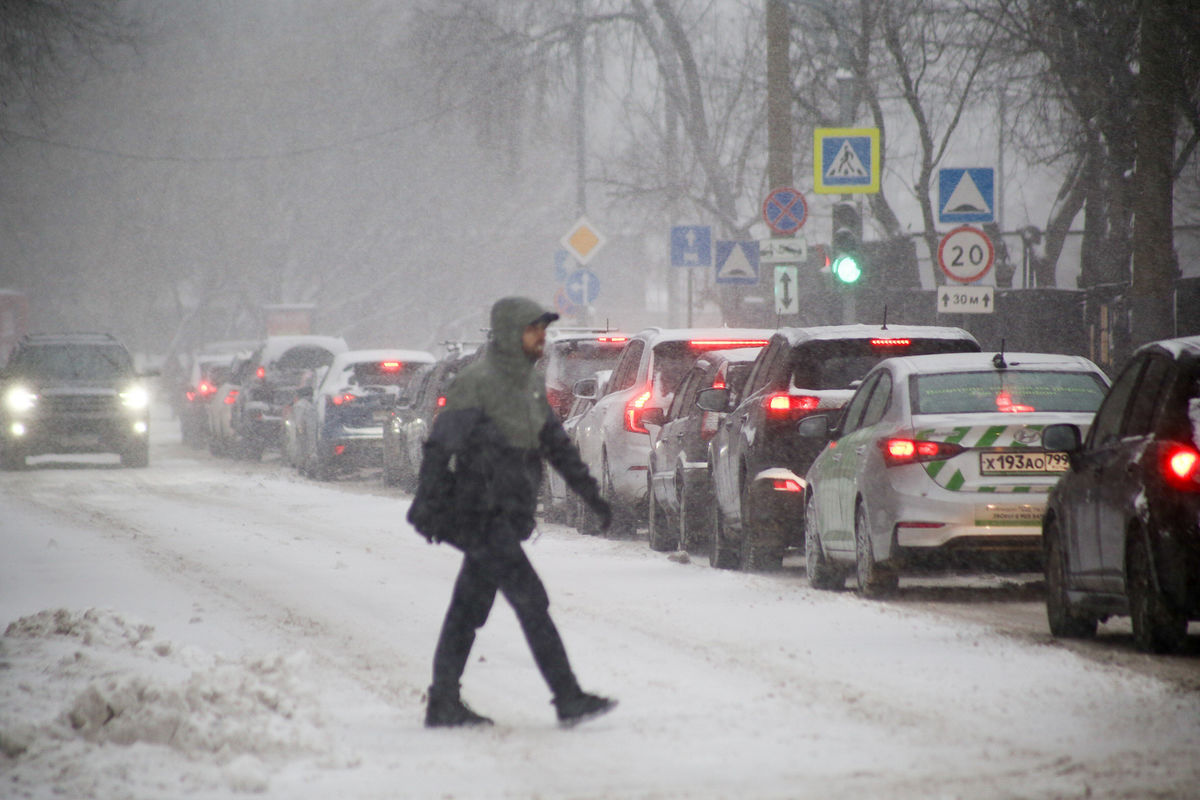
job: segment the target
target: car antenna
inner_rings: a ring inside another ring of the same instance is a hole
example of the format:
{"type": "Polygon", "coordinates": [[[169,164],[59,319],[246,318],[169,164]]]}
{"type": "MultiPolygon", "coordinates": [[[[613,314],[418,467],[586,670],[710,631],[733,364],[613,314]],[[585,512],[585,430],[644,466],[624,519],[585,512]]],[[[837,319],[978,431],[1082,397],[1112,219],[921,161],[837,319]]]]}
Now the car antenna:
{"type": "Polygon", "coordinates": [[[1006,369],[1008,365],[1004,357],[1005,343],[1005,339],[1002,337],[1000,351],[996,353],[992,360],[993,364],[996,369],[1006,369]]]}
{"type": "Polygon", "coordinates": [[[883,320],[881,330],[888,330],[887,321],[887,314],[888,308],[885,303],[883,310],[883,320]]]}

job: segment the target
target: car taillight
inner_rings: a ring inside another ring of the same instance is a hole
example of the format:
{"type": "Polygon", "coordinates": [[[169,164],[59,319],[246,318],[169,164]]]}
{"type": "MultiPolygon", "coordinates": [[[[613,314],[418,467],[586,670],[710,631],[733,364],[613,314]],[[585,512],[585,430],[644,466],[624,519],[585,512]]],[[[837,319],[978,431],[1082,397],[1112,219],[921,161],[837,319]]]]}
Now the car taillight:
{"type": "Polygon", "coordinates": [[[397,372],[401,370],[403,366],[402,362],[396,361],[385,361],[379,364],[380,370],[384,372],[397,372]]]}
{"type": "Polygon", "coordinates": [[[785,419],[807,412],[816,410],[819,406],[820,401],[818,397],[803,395],[792,395],[788,393],[775,393],[765,397],[763,402],[769,419],[785,419]]]}
{"type": "Polygon", "coordinates": [[[804,487],[795,479],[772,479],[772,488],[774,491],[795,493],[804,491],[804,487]]]}
{"type": "Polygon", "coordinates": [[[1021,404],[1014,404],[1010,393],[1006,391],[998,392],[995,400],[998,411],[1006,413],[1028,413],[1036,410],[1033,406],[1021,404]]]}
{"type": "Polygon", "coordinates": [[[446,396],[438,396],[436,403],[436,408],[443,408],[446,404],[446,396]]]}
{"type": "Polygon", "coordinates": [[[185,394],[186,398],[188,402],[193,402],[198,394],[194,391],[188,390],[185,394]]]}
{"type": "Polygon", "coordinates": [[[235,389],[231,389],[225,397],[223,402],[228,405],[233,405],[236,401],[239,392],[235,389]]]}
{"type": "Polygon", "coordinates": [[[763,339],[745,339],[741,340],[725,339],[696,339],[689,341],[689,345],[694,348],[703,349],[717,349],[751,347],[761,347],[767,345],[767,340],[763,339]]]}
{"type": "Polygon", "coordinates": [[[330,400],[336,407],[344,404],[348,404],[358,399],[356,395],[349,393],[343,393],[330,396],[330,400]]]}
{"type": "Polygon", "coordinates": [[[261,380],[265,378],[265,369],[263,366],[259,366],[256,370],[255,374],[256,378],[261,380]]]}
{"type": "Polygon", "coordinates": [[[623,343],[628,341],[628,337],[622,336],[603,336],[597,337],[597,341],[603,343],[623,343]]]}
{"type": "Polygon", "coordinates": [[[645,406],[652,396],[652,391],[648,389],[629,400],[626,406],[624,418],[626,430],[637,433],[649,433],[648,429],[641,425],[641,417],[645,406]]]}
{"type": "Polygon", "coordinates": [[[911,344],[911,339],[905,338],[873,338],[870,344],[874,347],[909,347],[911,344]]]}
{"type": "Polygon", "coordinates": [[[1195,447],[1186,444],[1172,443],[1165,446],[1161,452],[1161,469],[1163,476],[1167,483],[1176,488],[1189,491],[1200,491],[1200,454],[1195,447]]]}
{"type": "Polygon", "coordinates": [[[886,466],[892,466],[948,459],[960,453],[965,449],[960,445],[952,443],[901,438],[883,438],[878,441],[886,466]]]}

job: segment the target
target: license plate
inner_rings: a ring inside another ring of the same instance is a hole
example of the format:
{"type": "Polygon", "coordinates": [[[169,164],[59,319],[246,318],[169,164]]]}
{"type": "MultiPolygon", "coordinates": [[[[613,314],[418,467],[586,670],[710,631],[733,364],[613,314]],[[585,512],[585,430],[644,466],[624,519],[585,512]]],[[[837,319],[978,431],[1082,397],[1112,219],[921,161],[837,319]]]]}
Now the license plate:
{"type": "Polygon", "coordinates": [[[993,453],[980,453],[980,474],[985,475],[1023,475],[1056,474],[1065,472],[1070,468],[1066,452],[995,452],[993,453]]]}

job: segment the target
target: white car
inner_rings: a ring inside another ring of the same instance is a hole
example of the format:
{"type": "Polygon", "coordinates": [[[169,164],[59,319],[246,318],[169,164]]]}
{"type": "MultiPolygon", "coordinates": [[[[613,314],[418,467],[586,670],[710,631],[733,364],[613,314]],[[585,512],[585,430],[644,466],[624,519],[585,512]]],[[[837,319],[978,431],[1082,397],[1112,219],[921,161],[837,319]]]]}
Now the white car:
{"type": "Polygon", "coordinates": [[[800,435],[831,440],[807,471],[805,538],[808,579],[815,588],[838,589],[852,569],[857,575],[859,590],[868,597],[893,591],[905,566],[932,560],[968,560],[971,556],[1003,554],[1036,561],[1042,553],[1041,522],[1050,490],[1069,466],[1066,453],[1043,451],[1040,431],[1049,424],[1067,422],[1087,430],[1110,382],[1097,365],[1082,357],[1032,353],[965,353],[891,358],[881,362],[866,376],[834,426],[829,415],[812,415],[799,424],[800,435]]]}
{"type": "MultiPolygon", "coordinates": [[[[698,328],[684,329],[648,328],[629,338],[607,385],[607,392],[578,422],[575,434],[583,460],[600,483],[603,496],[612,504],[614,512],[610,532],[614,535],[630,535],[639,522],[647,518],[648,467],[650,448],[649,432],[640,419],[645,408],[667,408],[678,384],[700,355],[706,352],[764,345],[774,331],[763,329],[698,328]]],[[[586,514],[581,529],[587,533],[595,533],[595,519],[586,514]]]]}

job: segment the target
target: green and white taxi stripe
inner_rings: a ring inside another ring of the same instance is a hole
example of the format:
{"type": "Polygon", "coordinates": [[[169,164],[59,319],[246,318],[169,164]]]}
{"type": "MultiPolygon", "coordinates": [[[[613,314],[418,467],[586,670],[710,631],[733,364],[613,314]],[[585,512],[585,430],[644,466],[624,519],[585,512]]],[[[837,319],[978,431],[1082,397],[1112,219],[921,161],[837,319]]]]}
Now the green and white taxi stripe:
{"type": "MultiPolygon", "coordinates": [[[[1042,425],[1019,424],[1011,426],[956,426],[948,430],[931,428],[919,431],[914,436],[918,440],[936,439],[947,443],[958,444],[968,448],[997,448],[1017,450],[1031,448],[1031,444],[1018,441],[1013,437],[1017,430],[1027,430],[1036,432],[1040,435],[1033,441],[1039,441],[1042,425]]],[[[949,491],[962,491],[967,479],[959,469],[954,469],[947,475],[943,475],[949,461],[932,461],[923,465],[929,477],[949,491]]],[[[1050,486],[1002,485],[972,486],[972,491],[1001,494],[1035,494],[1049,492],[1050,486]]]]}

